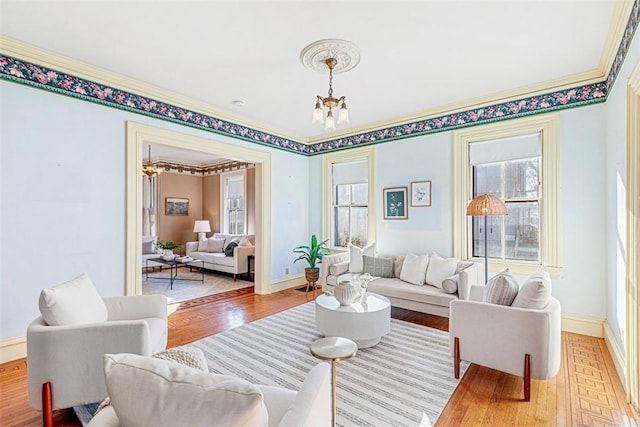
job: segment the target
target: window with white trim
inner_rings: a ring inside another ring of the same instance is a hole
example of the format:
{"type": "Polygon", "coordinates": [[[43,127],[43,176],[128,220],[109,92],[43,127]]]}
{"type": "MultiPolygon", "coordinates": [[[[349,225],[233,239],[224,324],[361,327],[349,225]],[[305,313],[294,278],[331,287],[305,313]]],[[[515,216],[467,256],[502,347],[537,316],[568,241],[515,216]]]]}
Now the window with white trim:
{"type": "Polygon", "coordinates": [[[509,267],[514,274],[530,274],[542,268],[548,271],[553,277],[557,277],[561,269],[559,256],[558,193],[558,178],[559,118],[557,112],[458,130],[454,132],[454,255],[460,258],[484,261],[484,233],[487,232],[489,267],[494,272],[509,267]],[[487,230],[484,229],[484,218],[466,215],[466,207],[473,198],[481,194],[491,194],[504,201],[508,212],[507,216],[487,216],[487,230]]]}
{"type": "Polygon", "coordinates": [[[225,174],[221,175],[222,198],[223,226],[223,232],[230,234],[244,234],[246,221],[245,180],[244,172],[239,174],[225,174]]]}
{"type": "Polygon", "coordinates": [[[375,205],[373,175],[373,167],[375,163],[374,150],[373,146],[365,148],[357,148],[334,153],[323,154],[323,239],[329,239],[331,247],[338,248],[346,248],[350,243],[358,246],[363,246],[374,241],[375,237],[375,218],[373,209],[375,205]]]}

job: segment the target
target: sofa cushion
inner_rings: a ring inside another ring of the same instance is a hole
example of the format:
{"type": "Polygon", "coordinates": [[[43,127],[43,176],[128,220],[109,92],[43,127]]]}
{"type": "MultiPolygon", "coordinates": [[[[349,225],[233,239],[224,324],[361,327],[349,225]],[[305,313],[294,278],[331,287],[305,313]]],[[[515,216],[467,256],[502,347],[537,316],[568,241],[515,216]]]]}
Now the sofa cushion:
{"type": "Polygon", "coordinates": [[[176,362],[204,372],[208,372],[208,365],[206,359],[202,350],[196,347],[190,346],[181,346],[169,349],[153,355],[154,358],[176,362]]]}
{"type": "Polygon", "coordinates": [[[442,285],[441,290],[442,288],[444,292],[451,294],[457,292],[458,288],[459,274],[454,275],[446,278],[442,281],[442,285]]]}
{"type": "Polygon", "coordinates": [[[515,307],[534,309],[542,309],[547,305],[551,296],[552,288],[551,279],[548,272],[542,271],[532,275],[523,283],[511,305],[515,307]]]}
{"type": "Polygon", "coordinates": [[[208,239],[208,242],[206,251],[212,253],[222,253],[224,249],[224,247],[225,239],[221,239],[214,237],[208,239]]]}
{"type": "Polygon", "coordinates": [[[207,373],[172,362],[130,354],[106,354],[104,358],[105,379],[112,406],[123,426],[167,426],[186,425],[190,426],[231,425],[241,425],[264,426],[268,425],[268,416],[261,391],[255,386],[239,378],[207,373]]]}
{"type": "Polygon", "coordinates": [[[435,252],[432,252],[431,256],[430,256],[425,279],[426,283],[439,288],[443,289],[442,281],[448,277],[452,276],[455,272],[459,262],[453,258],[444,259],[435,252]]]}
{"type": "Polygon", "coordinates": [[[51,326],[82,324],[107,321],[108,315],[107,309],[103,300],[98,293],[88,275],[83,274],[73,279],[48,289],[43,289],[40,294],[39,301],[39,308],[45,322],[51,326]]]}
{"type": "Polygon", "coordinates": [[[143,236],[142,241],[142,253],[143,255],[154,254],[156,253],[156,243],[157,237],[155,236],[143,236]]]}
{"type": "Polygon", "coordinates": [[[456,295],[449,294],[438,288],[428,285],[418,286],[393,278],[380,278],[371,282],[368,288],[368,292],[378,293],[388,297],[409,300],[424,303],[437,305],[445,307],[449,307],[450,302],[457,299],[456,295]]]}
{"type": "Polygon", "coordinates": [[[225,251],[227,247],[233,242],[235,242],[237,246],[239,243],[242,237],[241,235],[227,235],[225,239],[224,246],[225,251]]]}
{"type": "Polygon", "coordinates": [[[223,253],[193,253],[193,255],[205,262],[205,269],[208,263],[209,264],[227,266],[233,267],[235,265],[235,261],[234,257],[228,257],[223,253]]]}
{"type": "Polygon", "coordinates": [[[350,255],[349,264],[349,273],[363,273],[364,264],[363,261],[363,255],[371,256],[375,256],[375,242],[361,248],[351,244],[348,245],[350,255]]]}
{"type": "Polygon", "coordinates": [[[483,301],[488,303],[509,306],[512,304],[518,292],[519,286],[517,281],[509,272],[509,268],[491,278],[485,287],[483,301]]]}
{"type": "Polygon", "coordinates": [[[251,242],[247,236],[243,236],[240,240],[238,244],[238,246],[245,247],[249,247],[254,246],[251,242]]]}
{"type": "Polygon", "coordinates": [[[428,264],[428,259],[427,255],[418,255],[409,253],[405,256],[400,276],[400,280],[416,285],[421,286],[424,284],[425,274],[428,264]]]}
{"type": "Polygon", "coordinates": [[[197,251],[206,252],[208,249],[208,240],[209,239],[205,238],[198,241],[197,251]]]}
{"type": "Polygon", "coordinates": [[[349,261],[344,261],[337,263],[333,264],[329,267],[329,271],[330,275],[334,276],[338,276],[347,272],[348,272],[349,266],[349,261]]]}
{"type": "Polygon", "coordinates": [[[393,260],[389,258],[374,257],[363,255],[363,273],[367,273],[373,276],[378,277],[393,278],[393,260]]]}

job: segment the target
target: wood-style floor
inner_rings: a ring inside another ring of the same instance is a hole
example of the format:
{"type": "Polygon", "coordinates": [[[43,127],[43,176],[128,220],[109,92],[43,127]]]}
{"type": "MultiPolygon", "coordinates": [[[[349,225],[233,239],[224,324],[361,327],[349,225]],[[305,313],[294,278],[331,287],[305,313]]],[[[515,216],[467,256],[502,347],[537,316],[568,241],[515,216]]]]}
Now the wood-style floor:
{"type": "MultiPolygon", "coordinates": [[[[562,333],[562,363],[560,372],[554,379],[547,381],[532,381],[531,402],[522,401],[522,379],[475,365],[470,366],[436,424],[440,426],[638,426],[638,420],[625,402],[623,390],[603,340],[576,334],[562,333]]],[[[226,299],[217,298],[212,302],[178,310],[169,317],[169,347],[182,345],[278,312],[312,300],[312,294],[293,290],[288,290],[265,296],[231,291],[226,299]]],[[[29,407],[27,400],[26,360],[20,360],[0,365],[0,426],[40,426],[41,414],[29,407]]],[[[393,309],[392,316],[399,319],[444,330],[448,330],[448,319],[400,309],[393,309]]],[[[79,426],[71,410],[55,412],[55,422],[62,426],[79,426]]]]}

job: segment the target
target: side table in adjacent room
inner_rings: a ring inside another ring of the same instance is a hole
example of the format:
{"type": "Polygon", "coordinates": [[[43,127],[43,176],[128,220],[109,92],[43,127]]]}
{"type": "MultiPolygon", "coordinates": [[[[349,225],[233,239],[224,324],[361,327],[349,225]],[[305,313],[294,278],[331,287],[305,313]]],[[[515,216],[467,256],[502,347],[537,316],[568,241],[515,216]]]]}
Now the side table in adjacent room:
{"type": "Polygon", "coordinates": [[[332,379],[332,425],[336,427],[336,363],[339,361],[347,360],[355,356],[358,348],[355,342],[349,339],[341,337],[325,337],[312,342],[309,348],[312,355],[320,359],[331,361],[332,379]]]}

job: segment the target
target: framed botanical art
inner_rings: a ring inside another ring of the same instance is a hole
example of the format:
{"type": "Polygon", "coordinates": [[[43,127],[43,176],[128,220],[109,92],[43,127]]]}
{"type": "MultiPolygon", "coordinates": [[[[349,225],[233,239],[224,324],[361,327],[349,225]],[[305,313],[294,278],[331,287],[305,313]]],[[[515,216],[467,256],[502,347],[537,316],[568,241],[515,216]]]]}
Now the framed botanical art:
{"type": "Polygon", "coordinates": [[[427,181],[417,181],[411,182],[411,207],[431,207],[431,181],[429,180],[427,181]]]}
{"type": "Polygon", "coordinates": [[[408,219],[407,198],[407,187],[394,187],[392,188],[384,188],[383,191],[383,217],[385,220],[390,219],[408,219]]]}
{"type": "Polygon", "coordinates": [[[174,198],[167,197],[165,200],[165,215],[188,216],[189,199],[183,198],[174,198]]]}

